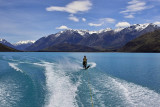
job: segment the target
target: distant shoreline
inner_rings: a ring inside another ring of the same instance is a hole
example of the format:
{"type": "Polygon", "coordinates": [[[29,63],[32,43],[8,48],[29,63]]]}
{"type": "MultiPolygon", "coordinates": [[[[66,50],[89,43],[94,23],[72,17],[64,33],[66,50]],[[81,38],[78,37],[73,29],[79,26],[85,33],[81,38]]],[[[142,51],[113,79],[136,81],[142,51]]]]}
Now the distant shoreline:
{"type": "MultiPolygon", "coordinates": [[[[23,51],[25,52],[21,51],[16,51],[19,53],[46,53],[44,52],[49,53],[160,53],[160,52],[102,52],[104,51],[100,52],[74,52],[76,51],[71,52],[65,51],[23,51]]],[[[15,52],[9,52],[5,51],[7,52],[0,52],[1,53],[17,53],[15,52]]]]}

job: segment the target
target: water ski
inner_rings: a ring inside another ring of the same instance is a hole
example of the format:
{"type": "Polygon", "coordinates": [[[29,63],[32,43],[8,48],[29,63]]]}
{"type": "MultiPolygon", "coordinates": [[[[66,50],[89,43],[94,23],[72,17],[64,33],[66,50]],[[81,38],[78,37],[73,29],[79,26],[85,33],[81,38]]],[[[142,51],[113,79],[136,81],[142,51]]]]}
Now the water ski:
{"type": "Polygon", "coordinates": [[[89,65],[84,69],[86,70],[91,66],[89,65]]]}

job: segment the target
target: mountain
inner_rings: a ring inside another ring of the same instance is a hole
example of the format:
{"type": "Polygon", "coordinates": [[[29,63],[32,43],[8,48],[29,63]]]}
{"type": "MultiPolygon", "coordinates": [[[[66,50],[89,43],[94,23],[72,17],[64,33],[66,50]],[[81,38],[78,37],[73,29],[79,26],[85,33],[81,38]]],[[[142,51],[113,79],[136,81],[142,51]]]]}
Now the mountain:
{"type": "Polygon", "coordinates": [[[160,30],[156,30],[153,32],[147,33],[127,43],[124,47],[119,50],[119,51],[124,52],[160,52],[160,30]]]}
{"type": "Polygon", "coordinates": [[[28,47],[32,45],[35,41],[33,40],[28,40],[26,41],[20,41],[14,44],[13,44],[16,49],[20,50],[24,50],[28,47]]]}
{"type": "Polygon", "coordinates": [[[46,48],[40,51],[44,51],[57,52],[74,52],[72,51],[77,52],[97,52],[101,51],[90,47],[79,45],[77,45],[65,43],[63,44],[53,45],[53,46],[46,48]]]}
{"type": "Polygon", "coordinates": [[[0,43],[9,47],[14,48],[15,48],[13,45],[4,39],[0,39],[0,43]]]}
{"type": "Polygon", "coordinates": [[[156,25],[152,24],[137,24],[133,25],[129,27],[122,29],[124,28],[112,30],[105,32],[104,32],[97,34],[98,33],[93,34],[90,36],[89,36],[82,41],[81,42],[80,44],[83,44],[91,47],[95,47],[99,48],[100,47],[106,49],[116,49],[120,48],[126,44],[128,42],[138,37],[143,34],[148,33],[146,32],[151,32],[157,29],[158,29],[160,28],[156,25]]]}
{"type": "Polygon", "coordinates": [[[54,45],[61,44],[65,43],[76,44],[82,40],[84,38],[83,35],[79,34],[77,31],[71,30],[64,30],[66,31],[62,31],[58,33],[49,35],[50,36],[40,38],[40,39],[35,42],[34,44],[27,48],[27,50],[32,51],[36,51],[44,49],[54,45]]]}
{"type": "Polygon", "coordinates": [[[0,44],[0,52],[17,52],[19,51],[15,49],[4,45],[1,43],[0,44]]]}
{"type": "Polygon", "coordinates": [[[66,43],[74,45],[78,45],[90,47],[94,48],[99,50],[99,49],[103,50],[110,49],[112,50],[117,49],[122,47],[128,42],[138,37],[143,34],[148,33],[146,32],[151,32],[157,29],[160,29],[157,25],[151,24],[136,24],[129,27],[124,28],[120,28],[113,30],[109,28],[103,30],[97,31],[80,30],[76,30],[70,29],[63,31],[61,31],[55,34],[52,34],[46,37],[43,37],[38,40],[32,45],[27,48],[26,49],[30,51],[36,51],[45,49],[55,45],[62,44],[66,43]]]}

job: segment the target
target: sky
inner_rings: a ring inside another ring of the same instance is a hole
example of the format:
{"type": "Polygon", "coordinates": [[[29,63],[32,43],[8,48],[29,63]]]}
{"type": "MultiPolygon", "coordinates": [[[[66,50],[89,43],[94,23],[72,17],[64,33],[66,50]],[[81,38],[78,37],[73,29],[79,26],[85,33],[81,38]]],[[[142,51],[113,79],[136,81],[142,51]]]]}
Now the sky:
{"type": "Polygon", "coordinates": [[[44,36],[48,36],[49,34],[53,34],[66,29],[78,29],[91,30],[89,31],[95,30],[99,30],[108,28],[117,29],[115,28],[126,27],[135,24],[153,23],[160,26],[160,0],[0,0],[0,38],[6,39],[9,42],[13,43],[24,40],[36,40],[44,36]]]}

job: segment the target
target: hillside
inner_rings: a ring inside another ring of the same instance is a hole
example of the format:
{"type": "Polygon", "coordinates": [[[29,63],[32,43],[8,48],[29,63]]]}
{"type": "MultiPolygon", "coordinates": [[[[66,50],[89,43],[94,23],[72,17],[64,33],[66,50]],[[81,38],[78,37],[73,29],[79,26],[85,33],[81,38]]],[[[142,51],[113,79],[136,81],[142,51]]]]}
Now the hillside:
{"type": "Polygon", "coordinates": [[[147,33],[127,43],[124,47],[119,50],[119,51],[124,52],[160,52],[160,30],[156,30],[153,32],[147,33]]]}
{"type": "Polygon", "coordinates": [[[12,48],[4,45],[0,43],[0,52],[18,52],[18,50],[12,48]]]}
{"type": "Polygon", "coordinates": [[[41,51],[56,52],[97,52],[101,51],[90,47],[89,47],[78,45],[71,44],[66,43],[62,44],[54,45],[48,48],[41,50],[41,51]]]}
{"type": "Polygon", "coordinates": [[[4,39],[1,39],[0,37],[0,43],[6,46],[13,48],[15,48],[12,44],[4,39]]]}

